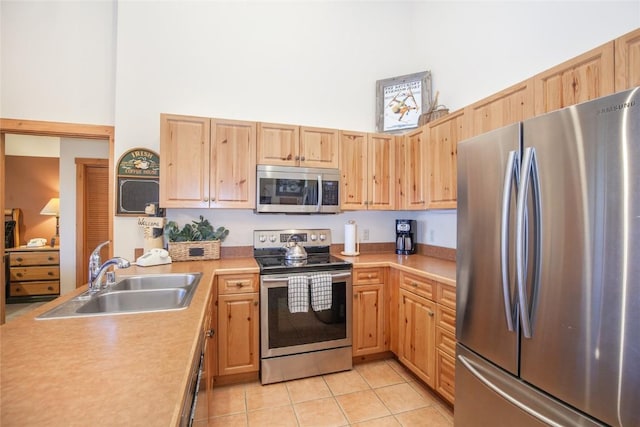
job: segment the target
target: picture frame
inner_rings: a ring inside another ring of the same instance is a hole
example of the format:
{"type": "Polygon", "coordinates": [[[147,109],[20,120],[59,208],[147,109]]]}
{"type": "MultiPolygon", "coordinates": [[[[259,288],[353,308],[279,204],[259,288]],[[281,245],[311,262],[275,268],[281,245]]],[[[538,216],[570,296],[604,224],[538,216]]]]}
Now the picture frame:
{"type": "Polygon", "coordinates": [[[420,115],[427,111],[432,102],[431,71],[425,71],[376,81],[376,128],[378,132],[389,133],[398,132],[418,127],[420,115]]]}

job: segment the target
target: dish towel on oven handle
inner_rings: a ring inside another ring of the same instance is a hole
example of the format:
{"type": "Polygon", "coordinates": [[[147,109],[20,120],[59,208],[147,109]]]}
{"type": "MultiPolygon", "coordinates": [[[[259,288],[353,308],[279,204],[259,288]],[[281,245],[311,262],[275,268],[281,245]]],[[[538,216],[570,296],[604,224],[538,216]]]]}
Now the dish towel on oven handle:
{"type": "Polygon", "coordinates": [[[288,306],[291,313],[307,312],[309,304],[309,287],[308,278],[305,276],[290,276],[288,279],[288,306]]]}
{"type": "Polygon", "coordinates": [[[321,274],[316,274],[311,276],[311,304],[314,311],[330,310],[332,303],[332,278],[330,274],[323,273],[321,274]]]}

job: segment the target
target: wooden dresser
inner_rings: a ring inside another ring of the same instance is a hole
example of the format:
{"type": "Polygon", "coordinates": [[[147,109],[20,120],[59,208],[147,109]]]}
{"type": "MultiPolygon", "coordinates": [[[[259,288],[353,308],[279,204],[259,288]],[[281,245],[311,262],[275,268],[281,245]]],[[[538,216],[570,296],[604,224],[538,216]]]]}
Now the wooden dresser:
{"type": "Polygon", "coordinates": [[[35,248],[24,247],[12,248],[6,250],[8,257],[7,292],[7,302],[20,302],[41,301],[54,299],[60,295],[59,247],[44,246],[35,248]]]}

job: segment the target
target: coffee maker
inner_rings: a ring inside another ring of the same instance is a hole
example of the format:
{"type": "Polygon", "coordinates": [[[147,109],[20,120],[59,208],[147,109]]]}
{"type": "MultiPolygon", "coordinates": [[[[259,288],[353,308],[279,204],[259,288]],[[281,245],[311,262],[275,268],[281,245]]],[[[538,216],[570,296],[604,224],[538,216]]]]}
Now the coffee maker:
{"type": "Polygon", "coordinates": [[[416,220],[398,219],[396,221],[396,254],[408,255],[416,253],[415,234],[417,230],[416,220]]]}

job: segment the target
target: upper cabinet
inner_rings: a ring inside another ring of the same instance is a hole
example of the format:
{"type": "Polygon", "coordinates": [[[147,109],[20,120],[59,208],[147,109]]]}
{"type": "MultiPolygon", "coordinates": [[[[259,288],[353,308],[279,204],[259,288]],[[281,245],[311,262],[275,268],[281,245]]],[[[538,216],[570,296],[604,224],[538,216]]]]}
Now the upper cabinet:
{"type": "Polygon", "coordinates": [[[539,115],[610,94],[614,92],[614,42],[612,41],[561,64],[539,74],[534,77],[535,92],[534,96],[535,104],[535,115],[539,115]]]}
{"type": "Polygon", "coordinates": [[[455,209],[457,205],[457,143],[463,139],[465,115],[464,110],[459,110],[429,124],[428,131],[426,165],[428,173],[428,188],[429,200],[427,208],[432,209],[455,209]]]}
{"type": "Polygon", "coordinates": [[[426,209],[427,203],[427,181],[428,171],[426,170],[427,132],[427,126],[423,126],[415,130],[406,134],[399,138],[400,142],[397,147],[396,164],[397,191],[398,197],[397,207],[401,210],[422,210],[426,209]]]}
{"type": "Polygon", "coordinates": [[[534,113],[534,79],[531,78],[524,81],[473,104],[465,108],[466,123],[465,124],[465,132],[461,139],[468,138],[477,135],[520,121],[533,117],[534,113]]]}
{"type": "Polygon", "coordinates": [[[615,51],[615,91],[617,92],[635,87],[640,85],[640,28],[619,38],[614,41],[615,51]]]}
{"type": "Polygon", "coordinates": [[[341,209],[346,210],[391,210],[395,208],[395,136],[384,134],[376,134],[346,131],[340,131],[341,195],[341,209]]]}
{"type": "Polygon", "coordinates": [[[339,131],[334,129],[263,123],[258,123],[258,133],[257,164],[293,166],[325,168],[339,168],[339,131]]]}
{"type": "Polygon", "coordinates": [[[256,123],[239,121],[213,119],[209,118],[161,114],[160,167],[160,203],[162,207],[175,208],[255,208],[255,173],[256,123]]]}

